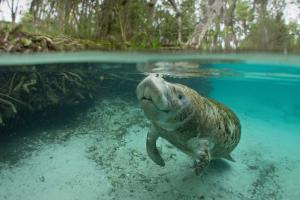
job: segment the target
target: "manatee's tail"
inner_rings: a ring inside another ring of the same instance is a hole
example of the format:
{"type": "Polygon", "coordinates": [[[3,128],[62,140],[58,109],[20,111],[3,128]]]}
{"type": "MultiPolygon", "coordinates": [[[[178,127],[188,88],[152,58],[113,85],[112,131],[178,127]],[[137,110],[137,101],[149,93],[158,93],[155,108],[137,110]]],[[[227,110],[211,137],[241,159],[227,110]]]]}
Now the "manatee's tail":
{"type": "Polygon", "coordinates": [[[234,162],[236,162],[229,153],[228,155],[223,157],[224,159],[234,162]]]}

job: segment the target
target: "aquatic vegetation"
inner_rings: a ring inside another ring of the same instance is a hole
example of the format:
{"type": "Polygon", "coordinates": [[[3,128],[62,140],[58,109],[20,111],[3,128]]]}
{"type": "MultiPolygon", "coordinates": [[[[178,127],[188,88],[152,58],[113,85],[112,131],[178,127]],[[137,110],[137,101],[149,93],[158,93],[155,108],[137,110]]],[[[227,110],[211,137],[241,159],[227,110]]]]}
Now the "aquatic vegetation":
{"type": "Polygon", "coordinates": [[[251,193],[251,198],[254,199],[282,199],[282,191],[277,179],[278,177],[277,173],[278,169],[276,168],[275,164],[271,163],[268,163],[260,167],[257,177],[257,179],[252,183],[252,187],[249,192],[251,193]]]}
{"type": "MultiPolygon", "coordinates": [[[[33,65],[27,66],[1,66],[0,71],[0,128],[3,127],[9,128],[14,127],[21,121],[26,121],[27,117],[25,116],[28,114],[39,112],[49,109],[66,106],[75,106],[92,101],[96,96],[103,95],[108,91],[112,92],[111,88],[116,87],[115,90],[118,90],[118,85],[122,85],[124,81],[128,81],[136,85],[136,80],[126,76],[126,75],[104,70],[105,65],[98,66],[98,65],[84,63],[75,65],[69,64],[33,65]]],[[[121,135],[124,130],[120,128],[119,132],[121,135]]]]}
{"type": "Polygon", "coordinates": [[[41,110],[47,106],[64,102],[70,104],[76,104],[79,100],[93,96],[86,94],[85,90],[87,89],[83,82],[83,78],[75,72],[42,72],[35,69],[28,69],[28,72],[24,71],[15,71],[7,72],[1,71],[0,82],[2,86],[0,92],[0,124],[3,124],[6,119],[12,117],[25,110],[41,110]]]}

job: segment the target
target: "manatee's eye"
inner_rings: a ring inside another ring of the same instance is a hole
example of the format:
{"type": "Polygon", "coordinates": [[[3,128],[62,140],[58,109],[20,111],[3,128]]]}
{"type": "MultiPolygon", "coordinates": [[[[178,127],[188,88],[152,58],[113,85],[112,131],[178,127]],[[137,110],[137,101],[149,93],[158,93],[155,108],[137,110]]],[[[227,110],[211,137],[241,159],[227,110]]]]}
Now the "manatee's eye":
{"type": "Polygon", "coordinates": [[[155,77],[159,77],[159,76],[158,72],[156,75],[155,73],[155,77]]]}
{"type": "Polygon", "coordinates": [[[181,94],[176,95],[179,97],[177,98],[181,100],[182,98],[183,100],[183,95],[181,94]]]}

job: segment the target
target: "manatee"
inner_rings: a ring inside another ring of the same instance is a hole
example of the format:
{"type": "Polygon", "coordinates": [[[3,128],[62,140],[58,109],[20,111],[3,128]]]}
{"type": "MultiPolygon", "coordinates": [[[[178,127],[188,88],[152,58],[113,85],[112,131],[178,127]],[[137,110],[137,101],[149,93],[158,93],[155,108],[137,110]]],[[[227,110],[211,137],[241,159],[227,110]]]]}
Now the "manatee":
{"type": "Polygon", "coordinates": [[[150,120],[151,124],[149,131],[147,135],[146,147],[148,155],[155,163],[161,166],[165,166],[165,163],[158,150],[156,144],[157,139],[161,137],[165,139],[180,150],[190,156],[194,159],[193,169],[197,175],[202,174],[204,170],[208,167],[211,160],[223,158],[232,161],[234,161],[230,154],[238,144],[240,140],[241,128],[240,121],[233,111],[224,105],[214,100],[199,94],[194,90],[184,85],[168,82],[159,74],[151,74],[139,83],[136,90],[139,103],[144,112],[145,116],[150,120]]]}

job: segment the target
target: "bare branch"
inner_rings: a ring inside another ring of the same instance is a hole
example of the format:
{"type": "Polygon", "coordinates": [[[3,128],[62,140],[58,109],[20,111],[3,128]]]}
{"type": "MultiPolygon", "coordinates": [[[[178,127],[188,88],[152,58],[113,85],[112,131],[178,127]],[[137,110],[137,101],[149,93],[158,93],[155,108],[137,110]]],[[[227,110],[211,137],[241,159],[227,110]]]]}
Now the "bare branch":
{"type": "Polygon", "coordinates": [[[186,47],[199,48],[206,33],[213,24],[214,20],[219,16],[224,5],[223,0],[211,0],[207,2],[207,11],[203,20],[200,21],[196,26],[193,32],[189,38],[185,45],[186,47]]]}

